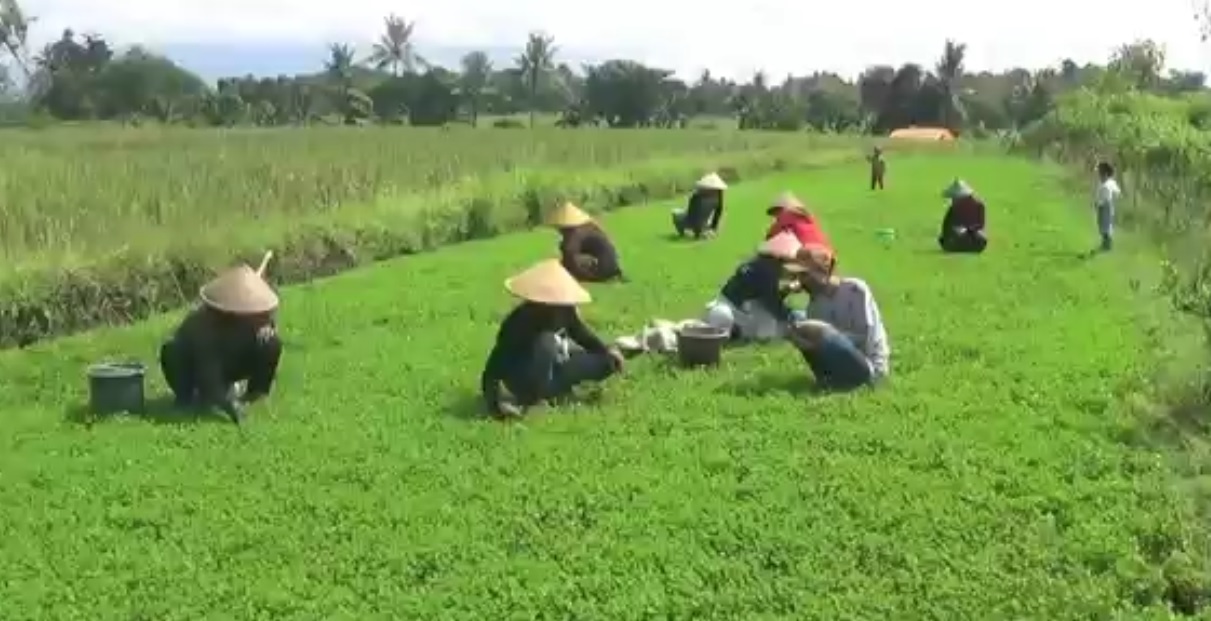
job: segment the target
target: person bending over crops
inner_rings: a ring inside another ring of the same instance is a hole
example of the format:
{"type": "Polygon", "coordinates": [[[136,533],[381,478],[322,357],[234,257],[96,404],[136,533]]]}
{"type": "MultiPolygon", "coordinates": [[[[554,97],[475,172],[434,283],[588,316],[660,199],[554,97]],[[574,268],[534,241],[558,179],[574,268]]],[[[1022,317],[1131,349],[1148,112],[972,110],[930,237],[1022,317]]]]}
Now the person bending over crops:
{"type": "Polygon", "coordinates": [[[832,248],[831,242],[812,213],[807,208],[803,202],[790,192],[785,192],[776,198],[772,205],[766,210],[768,215],[774,218],[766,234],[766,240],[771,239],[783,232],[790,232],[803,245],[812,244],[832,248]]]}
{"type": "Polygon", "coordinates": [[[490,413],[498,418],[520,415],[523,408],[568,395],[576,384],[592,381],[602,381],[623,370],[623,356],[617,349],[606,346],[581,320],[577,307],[591,301],[590,295],[555,258],[540,263],[505,281],[506,290],[523,301],[503,321],[481,376],[481,392],[490,413]],[[513,398],[506,398],[501,389],[502,383],[513,398]]]}
{"type": "Polygon", "coordinates": [[[785,301],[786,296],[798,289],[795,281],[783,285],[782,274],[792,272],[798,268],[792,261],[800,244],[790,232],[784,232],[760,245],[757,255],[741,264],[724,285],[718,296],[707,305],[703,321],[716,328],[729,331],[732,340],[745,340],[766,341],[780,338],[784,335],[786,326],[793,316],[785,301]]]}
{"type": "Polygon", "coordinates": [[[200,290],[201,305],[188,314],[170,339],[162,345],[160,352],[161,368],[178,406],[219,407],[238,425],[244,420],[243,403],[250,403],[268,395],[274,382],[282,350],[273,315],[280,304],[277,295],[259,273],[244,265],[223,273],[200,290]],[[239,389],[242,382],[246,382],[246,390],[239,389]]]}
{"type": "Polygon", "coordinates": [[[875,145],[871,154],[868,158],[870,165],[870,189],[873,190],[877,189],[884,190],[884,180],[886,172],[886,161],[883,156],[881,148],[875,145]]]}
{"type": "Polygon", "coordinates": [[[943,219],[938,243],[945,252],[964,253],[980,253],[984,251],[988,243],[985,231],[985,204],[975,196],[974,191],[965,181],[957,179],[943,191],[943,197],[951,200],[943,219]]]}
{"type": "Polygon", "coordinates": [[[1096,167],[1099,181],[1095,194],[1094,202],[1098,229],[1101,236],[1101,244],[1100,249],[1105,252],[1111,250],[1113,242],[1113,225],[1118,198],[1121,194],[1121,189],[1114,177],[1115,173],[1113,166],[1107,162],[1099,162],[1096,167]]]}
{"type": "Polygon", "coordinates": [[[688,230],[697,238],[708,237],[717,234],[724,207],[724,192],[728,186],[717,173],[710,173],[697,181],[695,191],[691,196],[686,209],[674,211],[672,217],[674,226],[679,236],[684,236],[688,230]]]}
{"type": "Polygon", "coordinates": [[[810,297],[805,320],[793,322],[786,336],[798,349],[820,385],[828,389],[847,390],[874,383],[889,374],[890,347],[879,309],[869,286],[861,279],[850,277],[838,277],[834,274],[835,258],[829,249],[817,246],[806,246],[798,250],[796,262],[804,268],[799,277],[803,287],[810,297]]]}
{"type": "Polygon", "coordinates": [[[574,204],[568,202],[553,211],[548,218],[548,223],[559,231],[562,237],[560,248],[563,266],[580,282],[602,282],[614,279],[625,279],[619,264],[617,251],[605,232],[590,216],[574,204]]]}

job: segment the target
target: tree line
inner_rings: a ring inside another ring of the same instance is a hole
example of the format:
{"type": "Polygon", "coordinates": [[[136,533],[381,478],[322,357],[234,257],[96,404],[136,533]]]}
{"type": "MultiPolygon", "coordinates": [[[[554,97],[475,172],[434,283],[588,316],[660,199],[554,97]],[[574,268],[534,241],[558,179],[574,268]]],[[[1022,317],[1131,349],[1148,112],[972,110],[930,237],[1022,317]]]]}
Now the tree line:
{"type": "Polygon", "coordinates": [[[0,95],[10,110],[61,121],[114,120],[137,124],[146,120],[196,126],[273,126],[374,123],[437,126],[455,123],[478,125],[485,114],[497,117],[496,126],[523,126],[514,116],[558,115],[558,126],[684,127],[692,117],[735,118],[741,129],[886,132],[907,125],[945,126],[958,133],[1015,130],[1044,116],[1061,93],[1082,87],[1179,93],[1204,89],[1206,77],[1200,72],[1165,71],[1164,50],[1149,39],[1121,45],[1106,65],[1065,60],[1054,68],[967,72],[965,44],[947,39],[933,67],[912,64],[871,66],[853,81],[826,71],[774,80],[763,71],[742,82],[716,77],[706,70],[694,81],[679,80],[672,71],[620,58],[575,69],[559,59],[559,47],[549,34],[532,32],[511,64],[499,66],[482,50],[466,54],[456,69],[427,61],[414,45],[416,23],[389,15],[369,57],[360,60],[349,42],[329,45],[326,63],[313,74],[275,77],[232,76],[210,84],[170,59],[137,45],[120,52],[102,35],[69,30],[34,54],[28,48],[28,32],[34,19],[23,14],[16,0],[0,0],[0,62],[0,95]]]}

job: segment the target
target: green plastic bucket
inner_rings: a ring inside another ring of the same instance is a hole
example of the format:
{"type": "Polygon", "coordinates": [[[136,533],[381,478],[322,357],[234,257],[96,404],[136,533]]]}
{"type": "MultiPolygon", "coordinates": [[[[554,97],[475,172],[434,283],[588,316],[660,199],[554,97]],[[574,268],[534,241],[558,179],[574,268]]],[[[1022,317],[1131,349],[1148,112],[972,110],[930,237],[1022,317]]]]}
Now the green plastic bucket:
{"type": "Polygon", "coordinates": [[[88,372],[90,399],[90,408],[93,413],[101,415],[123,412],[143,413],[145,405],[144,385],[146,370],[146,366],[138,362],[98,363],[89,367],[88,372]]]}

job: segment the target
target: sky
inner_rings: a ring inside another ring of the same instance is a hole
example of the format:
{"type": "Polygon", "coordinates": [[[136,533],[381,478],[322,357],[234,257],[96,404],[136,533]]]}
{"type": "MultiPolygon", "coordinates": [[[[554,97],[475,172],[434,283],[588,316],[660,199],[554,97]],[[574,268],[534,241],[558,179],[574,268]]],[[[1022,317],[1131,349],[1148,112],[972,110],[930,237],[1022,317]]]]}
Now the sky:
{"type": "Polygon", "coordinates": [[[1017,0],[1011,3],[981,3],[964,0],[861,0],[826,4],[801,0],[732,0],[713,9],[706,3],[687,0],[615,0],[587,3],[558,0],[412,0],[347,0],[325,4],[302,0],[22,0],[25,12],[38,18],[30,37],[38,44],[57,37],[64,28],[103,34],[116,47],[143,43],[211,79],[224,75],[310,72],[321,68],[327,42],[351,42],[365,54],[382,29],[383,17],[394,12],[416,24],[416,44],[420,54],[452,66],[464,52],[481,48],[502,63],[516,54],[531,30],[542,30],[554,37],[562,58],[574,64],[622,57],[677,71],[681,77],[694,78],[707,68],[717,75],[747,80],[758,69],[775,78],[827,69],[852,78],[869,65],[915,62],[932,67],[947,37],[968,44],[967,70],[1053,66],[1067,56],[1081,62],[1105,62],[1117,44],[1148,37],[1166,46],[1170,68],[1211,71],[1211,43],[1201,44],[1191,0],[1017,0]],[[979,3],[989,10],[973,10],[979,3]]]}

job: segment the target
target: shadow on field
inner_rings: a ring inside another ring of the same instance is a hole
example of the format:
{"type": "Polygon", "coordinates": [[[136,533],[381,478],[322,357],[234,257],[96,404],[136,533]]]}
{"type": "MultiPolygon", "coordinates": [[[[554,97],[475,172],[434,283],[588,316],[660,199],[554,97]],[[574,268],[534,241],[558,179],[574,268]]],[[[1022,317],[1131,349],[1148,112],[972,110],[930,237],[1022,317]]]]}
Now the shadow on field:
{"type": "MultiPolygon", "coordinates": [[[[524,413],[526,417],[554,414],[558,414],[561,409],[579,406],[590,406],[599,405],[603,402],[604,387],[600,385],[577,387],[575,395],[558,399],[549,404],[540,404],[526,409],[524,413]]],[[[481,396],[476,393],[462,393],[454,397],[446,403],[441,411],[454,418],[467,421],[489,421],[498,422],[498,420],[488,415],[485,404],[481,396]]]]}
{"type": "Polygon", "coordinates": [[[779,372],[769,372],[737,381],[726,383],[719,387],[716,391],[742,397],[767,396],[773,393],[789,393],[796,396],[825,394],[827,391],[817,385],[806,371],[797,373],[791,370],[779,372]]]}
{"type": "Polygon", "coordinates": [[[146,400],[144,412],[137,414],[95,415],[87,403],[76,404],[66,409],[65,418],[68,422],[89,427],[108,422],[116,418],[136,418],[154,424],[178,425],[183,424],[220,424],[231,425],[232,423],[226,415],[219,412],[179,408],[175,406],[173,397],[170,394],[146,400]]]}

